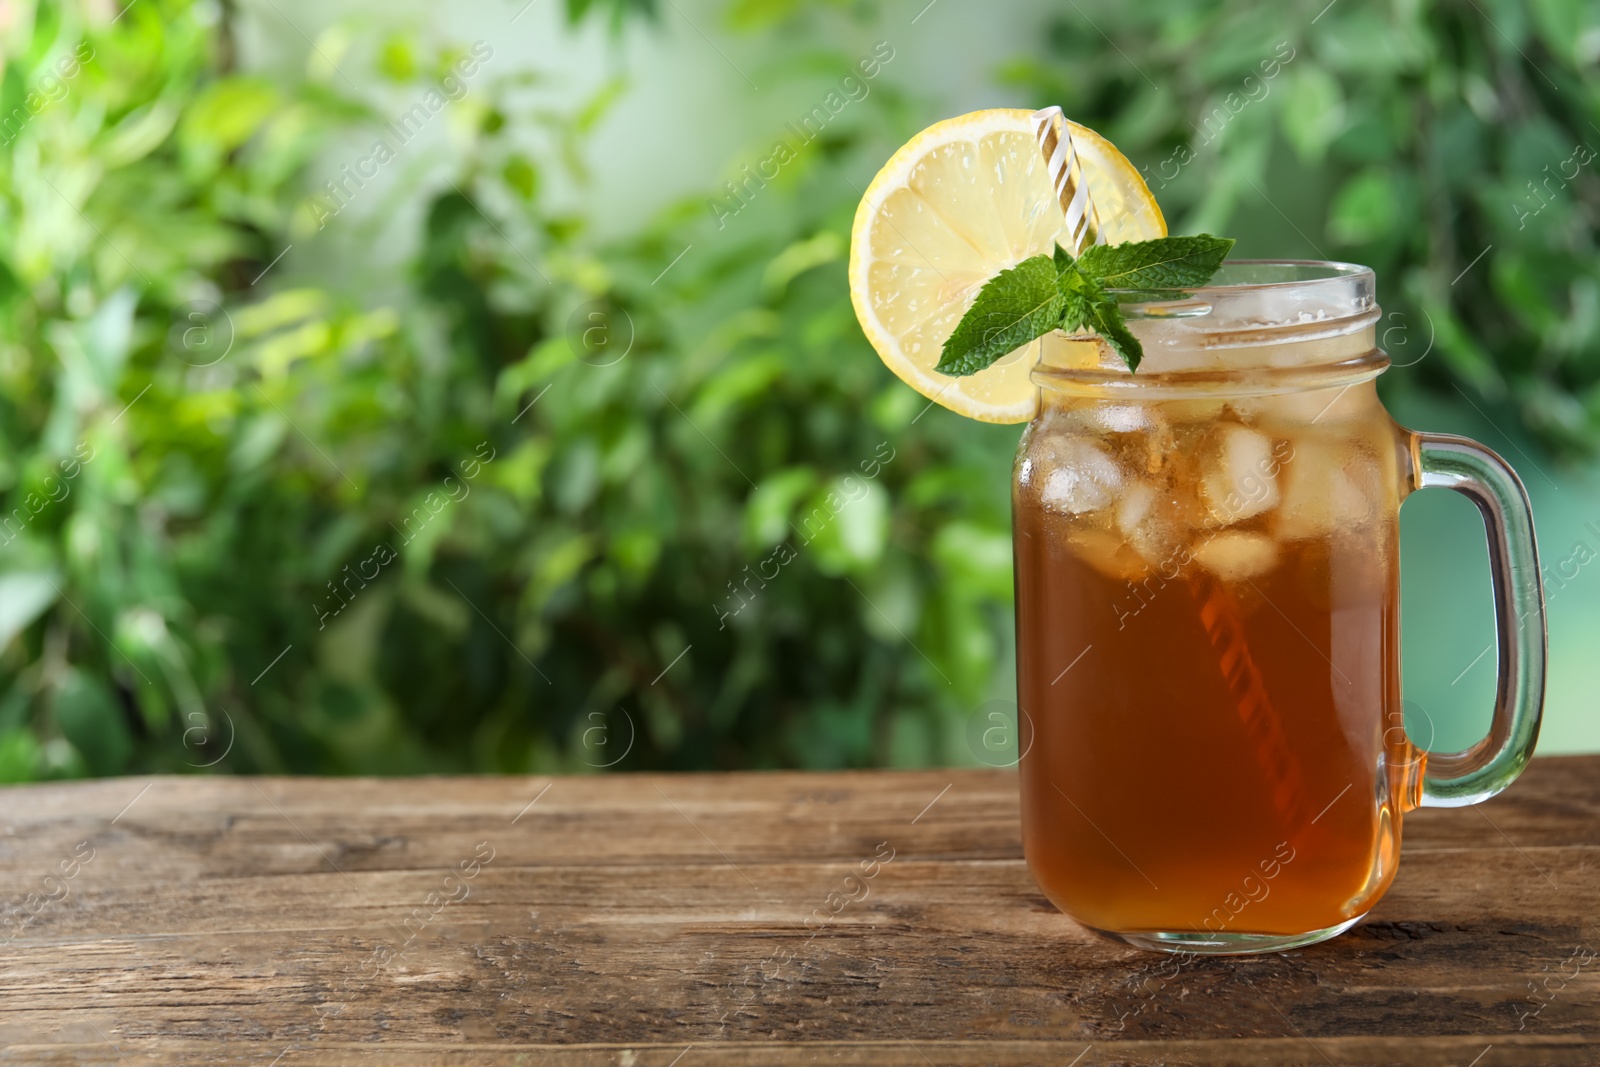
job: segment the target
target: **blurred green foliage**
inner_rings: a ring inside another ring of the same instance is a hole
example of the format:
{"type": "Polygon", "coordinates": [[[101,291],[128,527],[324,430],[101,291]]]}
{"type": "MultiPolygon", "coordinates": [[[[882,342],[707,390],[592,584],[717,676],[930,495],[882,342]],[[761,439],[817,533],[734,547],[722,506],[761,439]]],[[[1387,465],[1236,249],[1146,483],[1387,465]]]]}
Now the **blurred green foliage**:
{"type": "Polygon", "coordinates": [[[685,232],[714,227],[703,197],[671,209],[646,233],[609,243],[546,198],[553,172],[584,178],[583,143],[617,89],[559,114],[507,63],[479,73],[448,112],[458,154],[430,197],[406,295],[390,301],[288,283],[274,261],[291,243],[310,249],[364,191],[339,164],[395,120],[347,97],[343,71],[362,63],[419,98],[465,53],[396,33],[362,47],[321,40],[303,81],[229,72],[229,25],[204,25],[205,5],[149,0],[110,23],[79,24],[47,4],[10,53],[7,81],[24,84],[83,39],[94,52],[67,92],[31,120],[6,152],[11,181],[5,365],[6,506],[16,508],[81,441],[93,458],[0,552],[7,598],[0,770],[8,778],[199,768],[341,772],[842,765],[957,758],[940,739],[985,692],[1000,652],[1009,575],[1005,508],[1009,436],[947,440],[949,427],[885,374],[860,336],[841,281],[863,128],[881,121],[887,89],[834,125],[717,240],[678,263],[685,232]]]}
{"type": "MultiPolygon", "coordinates": [[[[26,117],[0,134],[0,435],[0,780],[196,769],[344,773],[758,767],[970,762],[970,710],[1007,689],[1010,583],[1007,472],[1017,433],[933,410],[884,371],[858,333],[844,281],[847,235],[861,187],[896,144],[937,116],[881,78],[767,181],[690,197],[635,234],[608,239],[554,190],[586,180],[586,141],[624,85],[558,108],[514,62],[488,63],[445,108],[451,148],[427,182],[422,230],[400,294],[306,282],[279,259],[312,263],[365,187],[342,172],[397,116],[346,76],[410,104],[458,73],[470,50],[397,31],[324,36],[304,76],[235,71],[231,6],[146,0],[122,11],[18,4],[4,38],[3,114],[26,117]]],[[[1418,370],[1436,385],[1515,412],[1552,446],[1579,455],[1595,442],[1597,323],[1590,164],[1522,224],[1512,208],[1594,128],[1594,16],[1553,0],[1514,10],[1407,4],[1266,17],[1245,4],[1140,2],[1023,37],[1003,80],[1108,132],[1148,173],[1177,228],[1239,234],[1252,253],[1348,255],[1379,267],[1397,345],[1435,346],[1418,370]],[[1157,169],[1209,119],[1217,135],[1169,178],[1157,169]]],[[[728,25],[766,38],[780,57],[762,84],[792,79],[821,95],[875,43],[869,5],[742,0],[727,6],[728,25]]],[[[654,10],[641,0],[569,0],[568,17],[620,22],[654,10]]],[[[726,167],[730,181],[771,154],[777,122],[726,167]]]]}
{"type": "Polygon", "coordinates": [[[1337,258],[1368,264],[1377,271],[1386,318],[1379,331],[1397,365],[1417,364],[1416,376],[1387,375],[1387,389],[1422,381],[1509,423],[1519,422],[1558,456],[1589,458],[1600,444],[1600,268],[1595,239],[1600,203],[1600,9],[1584,0],[1410,0],[1283,7],[1224,0],[1142,0],[1088,13],[1074,4],[1053,21],[1045,49],[1009,64],[1003,80],[1096,126],[1142,166],[1175,231],[1227,233],[1242,238],[1236,256],[1337,258]]]}

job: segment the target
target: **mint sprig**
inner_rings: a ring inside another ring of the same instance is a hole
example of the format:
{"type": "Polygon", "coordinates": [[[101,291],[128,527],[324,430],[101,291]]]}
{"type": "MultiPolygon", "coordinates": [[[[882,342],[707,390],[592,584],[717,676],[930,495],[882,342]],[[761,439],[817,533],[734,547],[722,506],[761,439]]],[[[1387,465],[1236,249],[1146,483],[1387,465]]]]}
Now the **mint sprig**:
{"type": "Polygon", "coordinates": [[[1144,358],[1141,344],[1126,326],[1117,298],[1163,299],[1207,284],[1236,242],[1206,234],[1092,247],[1076,258],[1058,246],[1052,256],[1037,255],[997,274],[985,284],[944,345],[936,371],[953,376],[967,376],[984,369],[1012,351],[1056,329],[1072,332],[1085,328],[1093,329],[1120,354],[1132,372],[1144,358]]]}
{"type": "Polygon", "coordinates": [[[969,375],[986,368],[1002,356],[1058,327],[1065,301],[1055,265],[1047,256],[1036,256],[990,278],[945,343],[937,370],[955,376],[969,375]]]}
{"type": "Polygon", "coordinates": [[[1221,265],[1235,241],[1205,234],[1196,236],[1171,236],[1143,242],[1090,246],[1078,259],[1079,269],[1108,288],[1146,290],[1186,289],[1204,285],[1221,265]]]}

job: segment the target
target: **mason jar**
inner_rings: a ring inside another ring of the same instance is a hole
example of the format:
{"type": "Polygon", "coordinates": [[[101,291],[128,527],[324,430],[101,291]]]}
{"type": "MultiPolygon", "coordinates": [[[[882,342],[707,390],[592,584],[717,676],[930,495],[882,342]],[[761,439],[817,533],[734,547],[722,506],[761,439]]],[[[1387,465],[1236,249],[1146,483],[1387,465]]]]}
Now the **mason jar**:
{"type": "Polygon", "coordinates": [[[1545,661],[1543,604],[1529,504],[1516,474],[1489,449],[1463,438],[1407,431],[1390,420],[1374,387],[1389,361],[1374,340],[1379,313],[1371,270],[1343,263],[1229,262],[1206,289],[1123,307],[1146,356],[1136,374],[1096,338],[1048,336],[1034,374],[1042,402],[1017,451],[1013,492],[1022,825],[1028,866],[1047,898],[1086,927],[1143,947],[1217,953],[1272,951],[1322,941],[1358,923],[1391,884],[1400,855],[1402,814],[1415,806],[1473,804],[1507,787],[1533,752],[1541,708],[1545,661]],[[1400,684],[1398,514],[1409,492],[1444,485],[1470,496],[1486,521],[1497,616],[1500,679],[1491,732],[1460,754],[1425,753],[1406,734],[1400,684]]]}

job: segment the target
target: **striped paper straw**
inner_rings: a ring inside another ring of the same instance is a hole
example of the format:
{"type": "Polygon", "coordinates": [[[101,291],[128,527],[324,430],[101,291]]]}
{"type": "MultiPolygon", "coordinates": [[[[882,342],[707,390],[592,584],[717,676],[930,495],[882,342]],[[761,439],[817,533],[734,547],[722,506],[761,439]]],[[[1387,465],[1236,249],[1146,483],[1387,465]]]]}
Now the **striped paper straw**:
{"type": "Polygon", "coordinates": [[[1076,256],[1091,245],[1105,243],[1100,230],[1097,214],[1082,173],[1063,111],[1056,105],[1033,112],[1036,135],[1049,170],[1050,177],[1066,221],[1070,239],[1069,250],[1076,256]]]}
{"type": "MultiPolygon", "coordinates": [[[[1198,606],[1201,623],[1219,659],[1219,668],[1270,794],[1271,803],[1293,834],[1308,829],[1304,776],[1284,733],[1281,720],[1271,702],[1261,670],[1251,654],[1239,605],[1223,583],[1197,570],[1186,582],[1198,606]]],[[[1033,112],[1036,135],[1069,232],[1068,250],[1076,256],[1092,245],[1105,243],[1062,108],[1053,106],[1033,112]]]]}
{"type": "Polygon", "coordinates": [[[1250,651],[1241,610],[1225,584],[1196,567],[1186,583],[1197,604],[1202,625],[1218,658],[1221,674],[1268,787],[1272,805],[1292,835],[1308,828],[1305,778],[1294,751],[1284,734],[1281,717],[1272,704],[1262,671],[1250,651]]]}

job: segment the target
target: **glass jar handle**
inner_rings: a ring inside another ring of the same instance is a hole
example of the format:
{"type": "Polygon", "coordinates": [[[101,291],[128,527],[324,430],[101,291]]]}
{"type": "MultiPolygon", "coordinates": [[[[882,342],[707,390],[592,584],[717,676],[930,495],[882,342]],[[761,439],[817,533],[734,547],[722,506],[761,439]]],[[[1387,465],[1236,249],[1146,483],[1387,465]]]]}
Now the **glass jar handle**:
{"type": "Polygon", "coordinates": [[[1472,440],[1454,435],[1410,432],[1409,437],[1417,488],[1446,487],[1470,497],[1484,518],[1495,606],[1498,673],[1493,719],[1487,736],[1465,751],[1428,754],[1421,792],[1422,806],[1453,807],[1475,804],[1496,795],[1517,778],[1531,757],[1538,736],[1544,693],[1547,649],[1545,606],[1530,506],[1522,481],[1499,455],[1472,440]]]}

